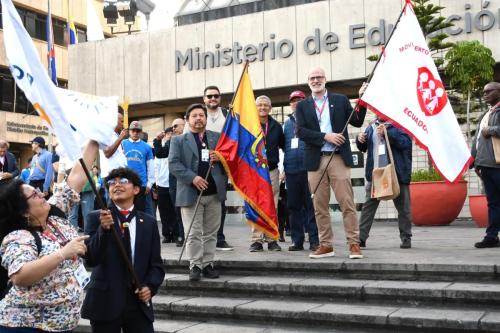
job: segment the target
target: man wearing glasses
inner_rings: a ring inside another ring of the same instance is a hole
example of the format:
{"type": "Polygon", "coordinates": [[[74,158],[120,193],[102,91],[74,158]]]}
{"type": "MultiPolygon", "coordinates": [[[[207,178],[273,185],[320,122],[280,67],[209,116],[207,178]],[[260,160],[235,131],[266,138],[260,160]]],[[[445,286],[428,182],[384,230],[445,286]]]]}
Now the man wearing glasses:
{"type": "MultiPolygon", "coordinates": [[[[217,86],[207,86],[204,90],[204,95],[203,99],[207,110],[207,122],[206,129],[214,132],[221,133],[224,125],[228,110],[220,106],[221,101],[221,97],[219,89],[217,86]]],[[[234,249],[226,242],[224,232],[223,234],[226,211],[225,201],[222,201],[221,206],[221,223],[217,235],[217,239],[216,250],[225,251],[230,251],[234,249]]]]}
{"type": "MultiPolygon", "coordinates": [[[[329,93],[326,88],[326,74],[322,68],[314,68],[309,73],[307,81],[313,95],[298,103],[296,112],[298,129],[297,130],[298,137],[305,142],[304,166],[308,173],[308,179],[311,192],[318,187],[313,200],[320,245],[316,251],[310,254],[310,258],[316,258],[331,257],[335,255],[333,247],[333,234],[329,212],[330,188],[332,188],[342,211],[345,232],[349,249],[349,258],[358,259],[363,257],[359,244],[359,229],[350,174],[350,169],[353,165],[353,161],[347,129],[343,130],[353,109],[348,98],[344,95],[329,93]],[[326,167],[326,174],[321,178],[326,167]]],[[[352,126],[361,127],[366,114],[366,108],[362,108],[354,113],[349,122],[352,126]]],[[[360,97],[366,88],[364,84],[359,92],[360,97]]]]}
{"type": "Polygon", "coordinates": [[[164,274],[160,250],[160,236],[155,218],[138,210],[134,204],[134,199],[141,191],[142,182],[139,176],[129,168],[119,168],[110,171],[105,181],[110,195],[111,202],[108,210],[94,211],[89,214],[85,232],[91,236],[86,242],[87,248],[86,262],[88,266],[93,267],[91,278],[82,308],[82,317],[89,319],[94,333],[120,332],[122,328],[125,332],[153,332],[154,311],[151,299],[157,292],[164,278],[164,274]],[[141,285],[137,288],[133,286],[131,277],[121,256],[117,245],[110,228],[115,228],[130,260],[141,285]]]}

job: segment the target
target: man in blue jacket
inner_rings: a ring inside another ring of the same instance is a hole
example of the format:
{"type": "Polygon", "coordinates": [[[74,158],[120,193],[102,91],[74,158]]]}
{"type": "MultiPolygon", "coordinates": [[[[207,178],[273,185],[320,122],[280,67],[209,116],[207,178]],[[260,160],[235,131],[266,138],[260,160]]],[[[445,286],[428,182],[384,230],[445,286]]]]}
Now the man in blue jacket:
{"type": "Polygon", "coordinates": [[[374,218],[377,209],[380,201],[371,197],[371,190],[372,174],[374,166],[374,158],[379,158],[379,167],[383,167],[389,163],[387,149],[384,140],[383,128],[386,128],[389,141],[394,159],[394,163],[400,188],[400,194],[397,198],[393,199],[394,204],[398,212],[398,221],[401,241],[400,248],[411,248],[411,215],[409,186],[411,179],[412,147],[412,142],[410,137],[401,130],[393,126],[384,119],[380,117],[368,126],[364,133],[360,132],[356,139],[356,144],[359,150],[363,152],[368,151],[365,172],[365,177],[367,181],[366,188],[366,200],[363,206],[360,221],[360,246],[365,247],[374,218]],[[378,146],[381,146],[385,148],[376,148],[378,139],[382,143],[378,146]]]}
{"type": "Polygon", "coordinates": [[[284,151],[284,169],[286,177],[287,195],[288,196],[287,205],[289,210],[290,218],[291,234],[293,245],[288,248],[289,251],[297,251],[304,250],[304,229],[308,231],[310,246],[310,250],[316,251],[319,246],[318,233],[314,212],[314,209],[308,185],[307,171],[304,166],[304,142],[297,137],[297,126],[295,116],[295,112],[297,103],[306,98],[304,92],[298,90],[292,92],[289,97],[290,106],[293,112],[285,122],[284,127],[285,144],[284,151]]]}
{"type": "Polygon", "coordinates": [[[16,160],[14,155],[8,151],[9,147],[8,142],[4,140],[0,140],[0,179],[11,178],[17,177],[19,174],[19,170],[17,165],[16,160]]]}

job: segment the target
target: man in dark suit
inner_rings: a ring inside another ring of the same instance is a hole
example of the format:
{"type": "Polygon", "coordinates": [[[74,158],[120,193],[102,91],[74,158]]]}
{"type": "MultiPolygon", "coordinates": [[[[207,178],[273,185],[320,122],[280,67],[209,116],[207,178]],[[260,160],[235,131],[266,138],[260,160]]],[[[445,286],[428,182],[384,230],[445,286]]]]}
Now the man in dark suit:
{"type": "Polygon", "coordinates": [[[207,110],[204,104],[191,104],[186,111],[186,116],[189,126],[189,131],[179,136],[173,137],[170,144],[169,161],[169,170],[177,179],[176,205],[181,207],[182,220],[184,224],[186,243],[186,252],[190,265],[189,281],[196,281],[200,280],[202,273],[205,278],[218,278],[219,274],[215,269],[213,263],[215,255],[217,236],[221,220],[221,202],[226,200],[226,192],[227,178],[214,150],[220,137],[218,133],[206,130],[207,116],[207,110]],[[201,192],[201,197],[198,209],[195,213],[196,201],[201,192]]]}
{"type": "MultiPolygon", "coordinates": [[[[329,212],[330,188],[332,188],[342,211],[345,232],[348,244],[351,259],[363,258],[359,245],[359,226],[356,214],[353,191],[351,183],[350,169],[353,165],[352,153],[350,147],[347,129],[343,130],[353,109],[347,97],[339,94],[329,93],[326,88],[326,74],[322,68],[314,68],[309,73],[307,81],[313,95],[298,103],[296,111],[298,137],[305,142],[304,157],[304,166],[308,172],[309,185],[312,191],[319,185],[313,200],[315,211],[316,222],[318,227],[320,246],[314,253],[310,254],[310,258],[317,258],[330,257],[335,255],[333,247],[333,234],[329,212]],[[321,176],[326,167],[327,171],[322,179],[321,176]]],[[[349,122],[352,126],[361,127],[366,114],[366,109],[362,108],[354,113],[349,122]]],[[[360,96],[366,87],[364,84],[360,91],[360,96]]]]}
{"type": "Polygon", "coordinates": [[[154,317],[151,299],[157,292],[164,278],[164,273],[160,251],[160,239],[156,219],[145,213],[134,209],[134,199],[141,189],[141,181],[138,175],[128,168],[119,168],[111,171],[106,178],[106,185],[109,191],[111,201],[109,210],[93,211],[88,216],[88,223],[85,227],[85,232],[91,236],[86,242],[87,248],[86,262],[88,266],[93,267],[91,279],[82,308],[82,317],[90,320],[93,332],[111,333],[115,332],[134,333],[139,332],[144,333],[153,332],[153,325],[154,317]],[[113,237],[111,228],[115,228],[122,241],[140,284],[138,288],[133,286],[132,279],[124,259],[120,255],[118,245],[113,237]]]}
{"type": "Polygon", "coordinates": [[[14,155],[8,151],[9,147],[8,142],[4,140],[0,140],[0,179],[13,178],[19,175],[19,169],[17,165],[16,160],[14,155]]]}

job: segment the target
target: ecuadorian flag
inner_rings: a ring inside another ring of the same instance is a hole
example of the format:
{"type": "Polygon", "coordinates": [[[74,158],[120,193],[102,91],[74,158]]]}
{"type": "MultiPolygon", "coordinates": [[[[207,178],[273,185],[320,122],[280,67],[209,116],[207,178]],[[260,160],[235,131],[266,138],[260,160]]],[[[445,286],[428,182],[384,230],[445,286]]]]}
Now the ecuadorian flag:
{"type": "Polygon", "coordinates": [[[245,65],[238,88],[235,94],[232,110],[228,113],[225,125],[215,151],[219,157],[234,187],[243,198],[245,202],[246,218],[248,223],[274,239],[279,239],[278,224],[266,154],[264,137],[259,120],[252,87],[248,72],[248,65],[245,65]]]}
{"type": "Polygon", "coordinates": [[[71,7],[71,3],[69,3],[68,15],[69,39],[69,44],[71,45],[76,44],[78,43],[77,34],[74,22],[72,16],[71,7]]]}

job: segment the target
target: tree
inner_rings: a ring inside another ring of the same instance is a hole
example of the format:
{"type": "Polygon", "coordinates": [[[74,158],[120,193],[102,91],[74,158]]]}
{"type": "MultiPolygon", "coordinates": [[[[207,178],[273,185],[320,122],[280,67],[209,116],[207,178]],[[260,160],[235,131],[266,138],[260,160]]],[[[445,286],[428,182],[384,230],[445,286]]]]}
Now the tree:
{"type": "Polygon", "coordinates": [[[457,42],[448,52],[445,57],[447,61],[445,68],[445,73],[449,80],[451,87],[456,90],[467,96],[467,107],[466,111],[467,127],[467,138],[470,143],[470,99],[471,95],[476,93],[487,83],[493,79],[495,62],[490,49],[482,45],[476,41],[467,41],[457,42]]]}
{"type": "MultiPolygon", "coordinates": [[[[413,0],[413,8],[430,50],[435,63],[438,69],[443,65],[444,61],[442,54],[443,51],[453,46],[455,44],[450,42],[445,42],[445,39],[449,37],[447,33],[444,30],[454,25],[450,22],[446,22],[446,18],[440,15],[440,13],[445,7],[432,4],[429,0],[413,0]]],[[[380,55],[370,55],[367,59],[371,61],[377,61],[379,56],[380,55]]]]}

